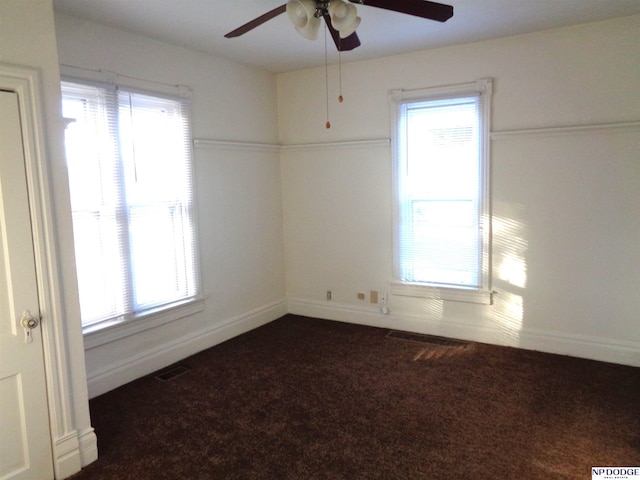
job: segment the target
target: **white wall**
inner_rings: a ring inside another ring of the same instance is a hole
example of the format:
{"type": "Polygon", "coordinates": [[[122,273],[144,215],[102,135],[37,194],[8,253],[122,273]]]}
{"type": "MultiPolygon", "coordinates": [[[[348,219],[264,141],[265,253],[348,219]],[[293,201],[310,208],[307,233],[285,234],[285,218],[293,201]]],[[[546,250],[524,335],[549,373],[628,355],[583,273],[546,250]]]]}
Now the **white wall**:
{"type": "MultiPolygon", "coordinates": [[[[640,41],[640,16],[342,66],[345,103],[331,105],[332,130],[324,130],[324,74],[321,68],[275,76],[205,55],[67,17],[57,15],[55,30],[50,0],[0,1],[0,61],[40,69],[46,137],[60,269],[68,372],[61,372],[74,408],[70,423],[78,430],[82,465],[91,461],[93,455],[75,279],[69,202],[60,123],[58,63],[92,69],[105,69],[147,80],[184,84],[192,88],[194,138],[242,143],[201,142],[195,150],[205,309],[188,317],[117,341],[91,346],[86,353],[90,393],[97,394],[285,313],[285,276],[289,311],[334,319],[434,333],[640,365],[640,169],[638,128],[598,128],[593,125],[640,121],[640,41]],[[470,81],[482,77],[494,77],[492,173],[494,224],[494,288],[499,292],[492,307],[390,297],[391,316],[382,316],[375,307],[356,299],[357,292],[386,291],[391,275],[391,163],[389,146],[375,140],[389,138],[388,90],[395,88],[418,88],[470,81]],[[551,128],[546,134],[508,131],[551,128]],[[586,130],[553,129],[571,125],[587,126],[586,130]],[[348,142],[324,147],[307,145],[323,142],[348,142]],[[299,148],[270,148],[278,142],[299,148]],[[327,288],[333,291],[333,301],[324,300],[327,288]]],[[[336,97],[336,68],[332,68],[332,91],[336,97]]]]}
{"type": "Polygon", "coordinates": [[[350,64],[342,64],[344,104],[337,104],[337,69],[331,68],[331,130],[325,130],[324,69],[285,73],[278,76],[278,102],[281,144],[295,146],[283,150],[281,163],[285,229],[287,295],[291,312],[327,318],[443,335],[630,364],[640,365],[640,111],[640,16],[636,16],[573,27],[350,64]],[[373,140],[390,138],[389,90],[412,89],[469,82],[486,76],[494,79],[492,140],[493,286],[497,293],[494,306],[390,296],[391,316],[382,315],[377,307],[357,298],[357,292],[388,291],[392,273],[391,151],[387,145],[373,140]],[[325,301],[325,291],[332,290],[333,300],[325,301]],[[327,141],[338,145],[317,146],[327,141]]]}
{"type": "Polygon", "coordinates": [[[100,335],[85,335],[89,393],[93,396],[163,367],[184,357],[283,315],[286,311],[279,155],[278,150],[268,146],[277,142],[276,80],[274,75],[203,54],[66,16],[56,14],[59,59],[62,65],[114,72],[121,75],[153,82],[187,85],[192,91],[191,105],[194,137],[198,141],[194,150],[201,259],[205,306],[204,311],[192,313],[179,321],[169,323],[116,340],[100,335]]]}
{"type": "MultiPolygon", "coordinates": [[[[639,17],[611,21],[364,62],[342,65],[344,104],[331,104],[331,130],[324,129],[324,71],[317,69],[274,75],[199,53],[63,15],[55,15],[59,63],[91,70],[106,70],[144,80],[186,85],[192,89],[193,136],[198,140],[195,151],[205,310],[119,340],[85,338],[89,394],[94,396],[288,312],[420,331],[640,365],[638,319],[640,292],[637,207],[639,203],[638,128],[591,128],[583,132],[556,130],[547,135],[530,134],[497,135],[492,143],[494,234],[494,287],[498,293],[495,306],[486,306],[390,297],[391,316],[382,316],[376,307],[356,299],[357,292],[387,291],[391,275],[391,157],[387,140],[390,133],[388,91],[395,88],[419,88],[465,82],[484,77],[494,77],[493,132],[638,121],[638,52],[639,17]],[[332,302],[324,300],[327,289],[333,292],[332,302]],[[322,147],[309,144],[339,142],[322,147]]],[[[332,97],[337,97],[336,67],[331,69],[332,97]]]]}
{"type": "Polygon", "coordinates": [[[43,205],[36,209],[45,217],[32,219],[42,235],[49,236],[53,251],[43,267],[51,277],[44,282],[48,285],[55,284],[52,289],[49,310],[43,311],[43,332],[50,411],[54,468],[59,479],[74,473],[97,457],[96,440],[90,422],[85,375],[84,356],[74,262],[73,245],[67,241],[71,234],[71,218],[66,170],[64,161],[63,126],[60,110],[60,81],[52,4],[50,0],[13,0],[0,2],[0,63],[38,70],[40,83],[38,93],[41,103],[38,107],[44,116],[40,124],[42,130],[35,133],[44,143],[43,156],[47,172],[39,172],[43,190],[50,194],[42,196],[43,205]]]}

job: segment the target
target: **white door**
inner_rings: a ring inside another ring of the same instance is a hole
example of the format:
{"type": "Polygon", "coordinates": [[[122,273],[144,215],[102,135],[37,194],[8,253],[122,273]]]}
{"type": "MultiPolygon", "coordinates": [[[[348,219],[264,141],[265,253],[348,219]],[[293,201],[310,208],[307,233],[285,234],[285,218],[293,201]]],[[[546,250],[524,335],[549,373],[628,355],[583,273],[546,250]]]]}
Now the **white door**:
{"type": "Polygon", "coordinates": [[[23,328],[23,318],[28,318],[28,311],[33,318],[31,322],[38,321],[40,316],[32,234],[18,98],[16,92],[0,91],[0,480],[49,480],[54,479],[45,377],[42,335],[39,325],[31,329],[23,328]]]}

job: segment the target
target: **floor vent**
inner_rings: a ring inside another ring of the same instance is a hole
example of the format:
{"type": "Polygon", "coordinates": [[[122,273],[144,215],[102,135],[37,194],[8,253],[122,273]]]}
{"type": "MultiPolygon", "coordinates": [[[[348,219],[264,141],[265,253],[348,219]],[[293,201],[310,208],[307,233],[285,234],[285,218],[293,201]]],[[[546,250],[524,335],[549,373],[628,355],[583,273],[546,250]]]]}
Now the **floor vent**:
{"type": "Polygon", "coordinates": [[[160,372],[153,377],[161,382],[166,382],[186,373],[192,369],[184,365],[177,365],[168,368],[160,372]]]}
{"type": "Polygon", "coordinates": [[[435,336],[426,334],[422,334],[407,332],[391,330],[386,336],[390,338],[426,344],[453,347],[466,347],[470,343],[464,341],[456,340],[444,337],[435,336]]]}

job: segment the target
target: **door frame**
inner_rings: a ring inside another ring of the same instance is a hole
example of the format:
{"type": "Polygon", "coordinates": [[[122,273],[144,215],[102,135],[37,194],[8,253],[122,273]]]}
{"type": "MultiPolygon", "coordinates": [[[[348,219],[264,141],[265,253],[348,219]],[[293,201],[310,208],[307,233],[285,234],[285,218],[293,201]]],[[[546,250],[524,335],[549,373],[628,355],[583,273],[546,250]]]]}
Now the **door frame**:
{"type": "MultiPolygon", "coordinates": [[[[0,88],[17,93],[19,104],[31,220],[40,311],[47,395],[54,469],[56,478],[66,478],[97,458],[97,441],[93,428],[89,427],[80,432],[76,428],[77,421],[74,403],[80,398],[87,400],[86,391],[74,392],[78,387],[72,375],[72,365],[69,356],[71,342],[82,342],[81,332],[78,338],[73,338],[71,333],[82,329],[69,328],[70,322],[81,322],[80,318],[66,318],[58,245],[54,223],[54,212],[51,177],[46,145],[46,134],[63,136],[64,125],[60,114],[60,131],[46,132],[44,126],[39,71],[33,68],[0,63],[0,88]]],[[[86,388],[86,375],[82,356],[81,374],[86,388]]]]}

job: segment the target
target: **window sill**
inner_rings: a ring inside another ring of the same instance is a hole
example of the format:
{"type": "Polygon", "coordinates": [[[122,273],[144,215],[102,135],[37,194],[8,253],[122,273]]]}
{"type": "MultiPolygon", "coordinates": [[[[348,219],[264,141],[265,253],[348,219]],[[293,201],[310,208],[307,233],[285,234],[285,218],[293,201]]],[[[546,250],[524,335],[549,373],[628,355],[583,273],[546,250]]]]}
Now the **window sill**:
{"type": "Polygon", "coordinates": [[[487,290],[482,290],[455,288],[450,288],[436,287],[418,284],[411,284],[396,282],[391,282],[391,295],[421,298],[436,299],[461,302],[489,305],[493,305],[493,297],[496,292],[487,290]]]}
{"type": "Polygon", "coordinates": [[[204,298],[194,298],[163,309],[144,313],[132,318],[124,318],[89,326],[83,328],[83,333],[85,350],[93,348],[160,326],[195,314],[204,310],[205,306],[205,302],[204,298]]]}

